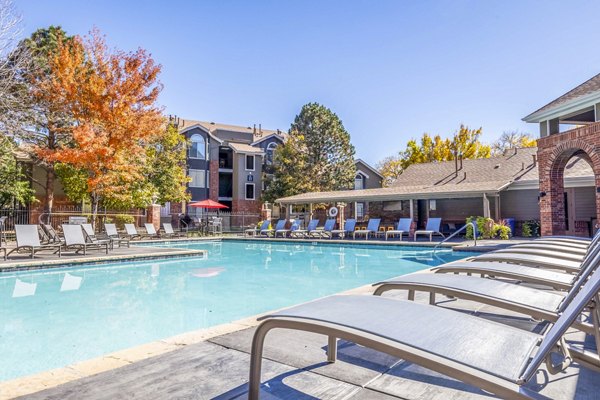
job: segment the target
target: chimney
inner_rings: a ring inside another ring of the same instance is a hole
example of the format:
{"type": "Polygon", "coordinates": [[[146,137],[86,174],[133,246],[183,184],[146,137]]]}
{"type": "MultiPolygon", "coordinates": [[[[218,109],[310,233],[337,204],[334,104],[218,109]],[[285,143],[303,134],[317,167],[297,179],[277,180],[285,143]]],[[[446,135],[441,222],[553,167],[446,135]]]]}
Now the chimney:
{"type": "Polygon", "coordinates": [[[537,164],[537,156],[538,155],[534,154],[532,156],[533,162],[532,166],[533,165],[534,168],[537,164]]]}
{"type": "Polygon", "coordinates": [[[463,180],[466,180],[467,178],[467,173],[465,170],[463,180]]]}
{"type": "Polygon", "coordinates": [[[455,153],[455,175],[457,178],[458,174],[458,159],[455,153]]]}
{"type": "Polygon", "coordinates": [[[259,125],[259,134],[263,135],[262,134],[262,128],[260,123],[259,125]]]}
{"type": "Polygon", "coordinates": [[[522,162],[522,166],[521,170],[524,170],[525,168],[525,162],[522,162]]]}
{"type": "Polygon", "coordinates": [[[514,149],[514,155],[517,155],[518,149],[516,146],[514,149]]]}
{"type": "Polygon", "coordinates": [[[255,136],[257,131],[256,130],[256,124],[254,124],[253,127],[253,135],[255,136]]]}
{"type": "Polygon", "coordinates": [[[462,171],[463,167],[463,158],[462,153],[459,157],[460,164],[460,168],[462,171]]]}

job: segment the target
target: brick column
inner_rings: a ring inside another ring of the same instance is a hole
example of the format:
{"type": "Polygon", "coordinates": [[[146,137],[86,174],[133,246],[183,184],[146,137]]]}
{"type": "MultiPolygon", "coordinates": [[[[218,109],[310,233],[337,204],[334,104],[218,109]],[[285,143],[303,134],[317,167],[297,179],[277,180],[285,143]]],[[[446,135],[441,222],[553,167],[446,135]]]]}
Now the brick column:
{"type": "Polygon", "coordinates": [[[600,215],[600,194],[596,188],[600,188],[600,123],[594,123],[562,133],[548,136],[538,140],[538,148],[540,200],[541,236],[552,235],[562,235],[566,232],[564,194],[564,183],[563,178],[565,166],[573,156],[583,157],[591,165],[595,175],[596,197],[596,205],[597,215],[600,215]]]}
{"type": "Polygon", "coordinates": [[[153,204],[147,207],[147,215],[146,222],[148,223],[152,223],[154,227],[157,231],[160,229],[160,209],[162,207],[158,204],[153,204]]]}
{"type": "Polygon", "coordinates": [[[218,160],[211,160],[209,163],[210,176],[209,181],[209,198],[214,201],[218,201],[219,185],[219,164],[218,160]]]}

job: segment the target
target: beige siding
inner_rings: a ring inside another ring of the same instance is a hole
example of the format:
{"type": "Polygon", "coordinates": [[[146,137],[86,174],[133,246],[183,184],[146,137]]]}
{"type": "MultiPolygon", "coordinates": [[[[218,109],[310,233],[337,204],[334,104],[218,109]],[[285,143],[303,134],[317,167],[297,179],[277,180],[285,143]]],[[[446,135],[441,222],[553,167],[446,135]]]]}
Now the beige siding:
{"type": "Polygon", "coordinates": [[[538,190],[534,189],[529,190],[521,190],[503,191],[500,198],[501,214],[501,218],[514,218],[519,221],[523,221],[540,218],[540,211],[538,203],[538,190]]]}
{"type": "Polygon", "coordinates": [[[579,187],[574,189],[575,193],[574,200],[575,198],[575,219],[582,221],[588,221],[592,218],[596,218],[596,212],[595,187],[579,187]]]}

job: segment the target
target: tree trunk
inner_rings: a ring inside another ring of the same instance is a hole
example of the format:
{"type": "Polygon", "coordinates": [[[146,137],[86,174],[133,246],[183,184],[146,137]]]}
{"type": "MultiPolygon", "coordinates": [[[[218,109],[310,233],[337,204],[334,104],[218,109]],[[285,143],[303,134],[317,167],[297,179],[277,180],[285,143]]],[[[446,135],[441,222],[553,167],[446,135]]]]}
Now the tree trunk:
{"type": "Polygon", "coordinates": [[[92,214],[91,223],[94,229],[96,228],[96,220],[98,212],[99,202],[99,196],[95,194],[92,194],[92,214]]]}
{"type": "Polygon", "coordinates": [[[45,200],[45,208],[44,210],[47,215],[47,223],[50,224],[51,222],[51,216],[53,207],[54,193],[54,189],[55,173],[53,168],[49,167],[46,171],[45,200]]]}

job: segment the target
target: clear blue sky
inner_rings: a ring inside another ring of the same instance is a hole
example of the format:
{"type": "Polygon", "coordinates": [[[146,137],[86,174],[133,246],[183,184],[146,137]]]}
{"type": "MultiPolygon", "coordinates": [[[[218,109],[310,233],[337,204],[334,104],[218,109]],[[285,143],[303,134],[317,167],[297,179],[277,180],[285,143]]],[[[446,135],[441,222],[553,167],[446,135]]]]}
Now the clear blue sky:
{"type": "Polygon", "coordinates": [[[316,1],[249,1],[17,0],[16,4],[24,19],[24,35],[51,24],[60,25],[70,34],[86,34],[94,25],[106,35],[110,45],[127,50],[143,47],[163,66],[162,79],[165,87],[160,100],[167,112],[186,118],[245,125],[262,123],[263,127],[287,129],[303,104],[314,101],[324,104],[338,114],[352,137],[358,156],[373,164],[385,156],[404,148],[407,140],[426,132],[448,136],[453,134],[461,123],[484,129],[484,140],[491,141],[504,131],[517,129],[537,134],[537,127],[522,123],[521,118],[600,71],[600,52],[596,51],[600,29],[600,2],[596,1],[316,1]]]}

